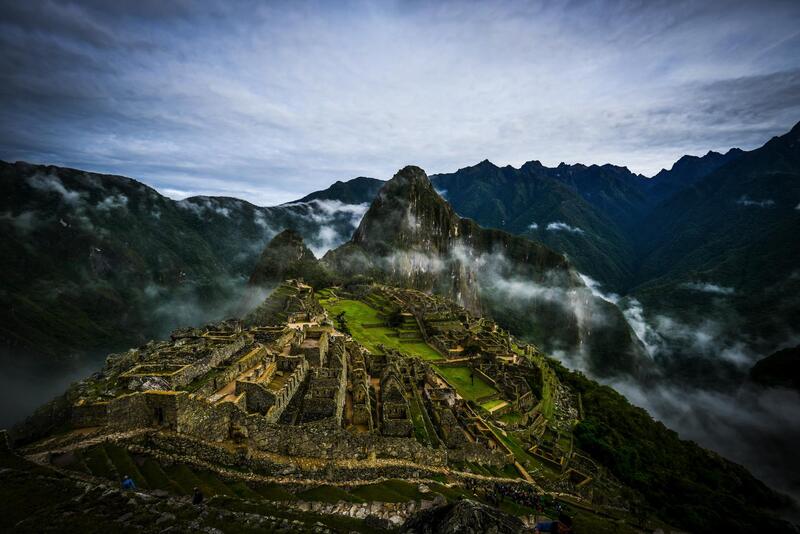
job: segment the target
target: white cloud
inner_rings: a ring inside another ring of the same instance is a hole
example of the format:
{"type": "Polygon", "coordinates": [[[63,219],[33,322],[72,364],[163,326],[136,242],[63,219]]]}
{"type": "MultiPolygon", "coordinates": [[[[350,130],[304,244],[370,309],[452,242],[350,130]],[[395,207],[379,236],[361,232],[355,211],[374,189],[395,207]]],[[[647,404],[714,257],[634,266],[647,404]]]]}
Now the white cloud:
{"type": "Polygon", "coordinates": [[[581,234],[585,232],[580,228],[571,226],[565,223],[560,221],[555,221],[557,222],[552,222],[547,225],[546,229],[552,231],[566,231],[572,233],[576,233],[581,234]]]}
{"type": "Polygon", "coordinates": [[[613,304],[617,304],[621,297],[615,293],[605,293],[601,291],[601,284],[587,275],[579,273],[579,276],[583,282],[591,291],[593,295],[613,304]]]}
{"type": "Polygon", "coordinates": [[[74,3],[75,16],[95,32],[76,32],[58,20],[43,30],[30,22],[38,18],[23,7],[6,14],[0,44],[16,66],[4,72],[4,104],[0,126],[0,158],[32,160],[140,177],[178,199],[194,194],[237,196],[271,206],[328,185],[335,179],[359,176],[389,177],[402,165],[415,162],[430,172],[449,172],[482,158],[517,166],[535,157],[551,167],[561,161],[623,164],[650,175],[686,154],[739,146],[750,149],[787,130],[797,118],[796,1],[764,8],[746,1],[723,9],[713,3],[569,3],[491,3],[467,5],[459,2],[407,3],[365,1],[341,9],[328,2],[307,10],[301,4],[267,3],[201,10],[170,18],[119,16],[112,1],[90,9],[74,3]],[[102,32],[102,47],[86,37],[102,32]],[[741,35],[732,54],[730,35],[741,35]]]}
{"type": "Polygon", "coordinates": [[[221,205],[216,199],[203,197],[193,197],[176,202],[179,207],[192,212],[199,217],[203,217],[208,212],[212,212],[224,217],[229,218],[231,213],[229,208],[221,205]]]}
{"type": "Polygon", "coordinates": [[[312,222],[319,226],[317,234],[307,239],[307,245],[317,257],[323,256],[327,251],[340,245],[350,239],[353,231],[358,225],[369,207],[368,203],[356,204],[349,204],[336,200],[313,199],[307,202],[296,202],[283,204],[273,209],[286,210],[294,217],[312,222]]]}
{"type": "Polygon", "coordinates": [[[682,287],[695,291],[708,293],[722,295],[731,295],[735,294],[735,289],[731,287],[721,286],[716,284],[705,282],[691,282],[682,284],[682,287]]]}
{"type": "Polygon", "coordinates": [[[81,193],[67,189],[63,184],[58,176],[50,175],[35,174],[28,179],[28,183],[33,187],[42,191],[53,192],[58,193],[66,204],[75,205],[81,203],[81,193]]]}
{"type": "Polygon", "coordinates": [[[128,197],[123,194],[114,194],[107,197],[101,201],[97,204],[96,208],[101,211],[108,211],[116,209],[126,209],[128,201],[128,197]]]}
{"type": "Polygon", "coordinates": [[[746,195],[742,195],[736,202],[737,204],[745,206],[756,207],[771,207],[775,204],[774,200],[770,199],[754,200],[750,198],[746,195]]]}
{"type": "Polygon", "coordinates": [[[17,215],[14,215],[11,211],[0,213],[0,221],[4,220],[10,222],[20,233],[28,233],[34,230],[38,226],[39,218],[35,211],[24,211],[17,215]]]}
{"type": "Polygon", "coordinates": [[[539,226],[536,222],[532,222],[528,227],[528,229],[533,230],[535,230],[539,228],[539,226]]]}

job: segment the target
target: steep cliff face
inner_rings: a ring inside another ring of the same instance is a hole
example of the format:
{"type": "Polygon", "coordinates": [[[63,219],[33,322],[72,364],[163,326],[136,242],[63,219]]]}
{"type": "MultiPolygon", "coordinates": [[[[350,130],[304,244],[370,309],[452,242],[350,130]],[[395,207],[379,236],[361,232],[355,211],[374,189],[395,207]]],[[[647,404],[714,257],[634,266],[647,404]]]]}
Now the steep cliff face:
{"type": "Polygon", "coordinates": [[[550,351],[562,351],[599,374],[639,373],[645,364],[640,344],[615,306],[594,296],[565,257],[538,243],[497,230],[484,229],[471,220],[459,218],[450,205],[437,193],[423,170],[410,165],[402,169],[384,185],[356,230],[351,241],[326,255],[323,260],[330,269],[344,276],[365,275],[387,283],[448,296],[470,311],[492,315],[515,333],[531,340],[550,351]]]}
{"type": "Polygon", "coordinates": [[[403,169],[381,189],[353,235],[352,246],[344,248],[340,254],[332,254],[329,258],[339,272],[349,272],[363,268],[365,260],[368,266],[367,273],[375,275],[390,283],[448,295],[472,311],[480,311],[480,301],[474,271],[454,253],[462,240],[464,228],[472,224],[460,219],[449,205],[436,192],[422,169],[410,166],[403,169]]]}

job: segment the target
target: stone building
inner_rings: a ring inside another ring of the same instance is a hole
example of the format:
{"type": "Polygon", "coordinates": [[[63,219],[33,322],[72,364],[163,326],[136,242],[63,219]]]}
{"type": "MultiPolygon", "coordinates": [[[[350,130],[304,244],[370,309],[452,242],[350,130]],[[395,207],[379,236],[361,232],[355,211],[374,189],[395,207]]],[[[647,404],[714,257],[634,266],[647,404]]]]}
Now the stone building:
{"type": "Polygon", "coordinates": [[[408,400],[405,395],[403,381],[395,365],[391,364],[386,366],[381,377],[380,384],[381,426],[381,433],[386,436],[405,437],[412,435],[413,427],[408,400]]]}

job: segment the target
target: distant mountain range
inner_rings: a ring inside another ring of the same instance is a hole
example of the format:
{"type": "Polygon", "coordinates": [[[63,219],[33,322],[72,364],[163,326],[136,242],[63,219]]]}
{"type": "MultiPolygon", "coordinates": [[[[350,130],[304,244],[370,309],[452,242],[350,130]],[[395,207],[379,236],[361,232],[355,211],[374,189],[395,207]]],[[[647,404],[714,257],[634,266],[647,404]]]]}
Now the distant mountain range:
{"type": "Polygon", "coordinates": [[[192,324],[233,314],[247,290],[247,283],[267,242],[287,227],[300,233],[311,248],[320,253],[349,239],[368,204],[348,204],[322,192],[318,197],[274,207],[259,207],[245,201],[226,197],[193,197],[177,202],[132,179],[50,166],[0,162],[0,246],[3,252],[0,262],[2,306],[0,313],[0,345],[5,356],[26,355],[52,363],[87,352],[104,353],[164,335],[181,324],[192,324]]]}
{"type": "MultiPolygon", "coordinates": [[[[624,167],[569,165],[548,168],[534,161],[517,168],[496,166],[486,161],[453,173],[433,176],[432,181],[460,215],[473,218],[483,226],[499,228],[536,240],[566,254],[579,270],[600,283],[603,291],[623,294],[640,302],[655,325],[650,342],[668,347],[661,353],[692,358],[692,352],[742,352],[766,354],[797,339],[800,317],[800,123],[786,134],[772,139],[760,148],[747,152],[735,148],[724,154],[710,152],[702,157],[684,156],[670,169],[649,178],[634,174],[624,167]],[[720,343],[701,348],[702,336],[733,340],[727,348],[720,343]]],[[[699,369],[679,357],[678,370],[694,376],[699,369]]],[[[727,363],[741,364],[747,356],[729,353],[727,363]]]]}
{"type": "MultiPolygon", "coordinates": [[[[591,301],[617,304],[645,347],[667,367],[687,375],[702,375],[699,359],[691,363],[693,350],[725,352],[719,362],[741,368],[733,347],[751,354],[768,354],[791,342],[800,321],[800,244],[800,124],[756,150],[686,156],[650,179],[613,165],[560,165],[551,169],[534,160],[517,169],[485,161],[450,174],[431,175],[430,182],[448,204],[426,193],[428,206],[409,213],[435,215],[435,222],[423,217],[420,228],[373,241],[382,214],[361,219],[385,182],[363,176],[310,194],[295,202],[267,208],[229,197],[194,197],[177,202],[132,179],[48,166],[0,163],[0,225],[4,255],[1,261],[3,308],[0,318],[0,339],[4,350],[57,357],[137,343],[183,323],[202,322],[234,311],[248,290],[247,281],[260,262],[275,261],[260,256],[267,242],[288,227],[318,256],[354,238],[344,250],[359,249],[384,258],[389,250],[408,251],[391,270],[419,288],[440,290],[502,318],[504,307],[492,307],[471,278],[481,273],[468,269],[469,261],[447,263],[441,273],[423,272],[428,260],[454,257],[454,237],[425,232],[462,232],[469,236],[478,254],[490,255],[498,243],[528,259],[565,267],[574,274],[554,287],[588,287],[594,294],[591,301]],[[731,340],[731,347],[702,345],[703,336],[731,340]],[[531,241],[511,239],[504,231],[531,241]]],[[[531,332],[551,329],[545,315],[558,322],[558,314],[527,315],[507,311],[506,323],[531,332]]],[[[336,252],[325,261],[339,261],[346,253],[336,252]]],[[[576,347],[566,342],[564,352],[576,347]]],[[[381,201],[369,211],[381,210],[381,201]]]]}

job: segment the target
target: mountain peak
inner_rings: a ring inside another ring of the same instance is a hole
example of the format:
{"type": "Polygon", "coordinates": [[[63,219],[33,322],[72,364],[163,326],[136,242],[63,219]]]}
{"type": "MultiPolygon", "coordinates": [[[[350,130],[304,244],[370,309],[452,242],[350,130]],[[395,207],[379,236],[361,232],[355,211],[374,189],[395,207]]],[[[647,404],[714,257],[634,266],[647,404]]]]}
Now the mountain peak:
{"type": "Polygon", "coordinates": [[[312,284],[323,274],[313,253],[305,244],[302,236],[295,230],[287,228],[275,236],[264,249],[249,280],[249,285],[262,286],[276,284],[288,278],[302,278],[312,284]]]}
{"type": "Polygon", "coordinates": [[[361,204],[371,202],[384,183],[383,180],[367,177],[359,177],[344,181],[337,181],[326,189],[314,192],[291,203],[306,203],[315,200],[337,200],[346,204],[361,204]]]}
{"type": "Polygon", "coordinates": [[[430,184],[430,181],[427,175],[423,169],[414,165],[408,165],[398,171],[389,182],[390,183],[394,181],[406,181],[413,182],[418,181],[430,184]]]}
{"type": "Polygon", "coordinates": [[[383,186],[362,220],[351,241],[370,247],[381,245],[401,246],[406,247],[444,232],[449,234],[458,223],[458,218],[450,206],[435,190],[425,171],[417,166],[410,165],[401,169],[383,186]]]}

